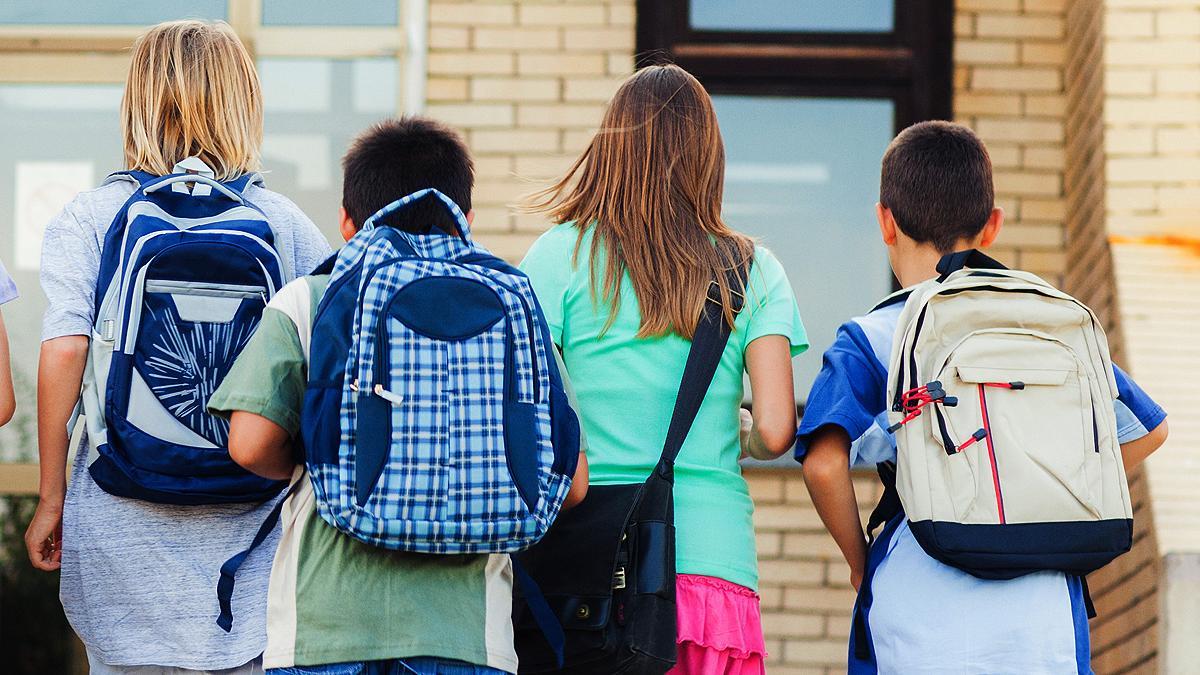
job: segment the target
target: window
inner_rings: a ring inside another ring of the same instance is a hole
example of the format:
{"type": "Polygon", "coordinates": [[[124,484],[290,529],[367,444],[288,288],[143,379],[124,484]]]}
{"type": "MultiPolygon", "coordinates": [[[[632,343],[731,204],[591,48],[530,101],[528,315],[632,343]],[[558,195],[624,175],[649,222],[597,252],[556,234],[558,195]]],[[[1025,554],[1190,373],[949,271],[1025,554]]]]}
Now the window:
{"type": "Polygon", "coordinates": [[[76,192],[98,185],[108,173],[123,168],[118,106],[128,65],[129,45],[146,25],[179,18],[223,19],[233,26],[257,59],[264,94],[265,122],[263,161],[267,185],[295,200],[333,242],[338,240],[336,214],[341,192],[340,156],[353,135],[376,119],[423,107],[424,47],[410,42],[404,31],[403,3],[393,0],[357,0],[335,3],[312,0],[192,0],[186,3],[151,0],[0,2],[0,128],[12,131],[0,147],[0,202],[7,210],[0,233],[0,258],[19,284],[21,299],[2,308],[12,344],[12,361],[20,405],[15,421],[0,431],[0,492],[36,488],[36,468],[11,462],[29,462],[35,458],[34,389],[41,320],[45,308],[38,277],[42,228],[76,192]]]}
{"type": "Polygon", "coordinates": [[[181,3],[158,0],[91,0],[84,2],[77,0],[37,0],[32,2],[7,2],[0,5],[0,24],[75,25],[149,25],[169,20],[184,18],[227,19],[227,0],[191,0],[181,3]]]}

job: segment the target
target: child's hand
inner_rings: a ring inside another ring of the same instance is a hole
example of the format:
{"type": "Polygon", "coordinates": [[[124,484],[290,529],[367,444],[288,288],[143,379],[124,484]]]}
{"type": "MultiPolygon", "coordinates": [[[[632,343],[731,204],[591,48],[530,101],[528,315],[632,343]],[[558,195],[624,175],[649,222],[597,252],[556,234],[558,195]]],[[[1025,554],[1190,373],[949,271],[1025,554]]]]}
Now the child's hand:
{"type": "Polygon", "coordinates": [[[48,572],[60,569],[62,552],[62,515],[63,505],[61,501],[41,499],[25,535],[25,541],[29,558],[34,568],[48,572]]]}
{"type": "Polygon", "coordinates": [[[740,408],[740,419],[739,436],[741,452],[740,459],[744,459],[749,457],[749,447],[751,431],[753,424],[753,417],[751,412],[744,408],[740,408]]]}

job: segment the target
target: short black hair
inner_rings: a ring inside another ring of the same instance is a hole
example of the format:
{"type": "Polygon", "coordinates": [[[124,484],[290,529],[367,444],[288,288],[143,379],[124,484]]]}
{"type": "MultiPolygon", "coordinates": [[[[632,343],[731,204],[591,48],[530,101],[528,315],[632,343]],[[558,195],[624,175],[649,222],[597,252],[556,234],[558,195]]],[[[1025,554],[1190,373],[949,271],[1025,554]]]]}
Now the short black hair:
{"type": "MultiPolygon", "coordinates": [[[[376,212],[396,200],[425,188],[435,188],[453,200],[464,213],[470,211],[475,166],[462,136],[450,127],[436,120],[418,116],[405,116],[378,122],[361,133],[351,144],[343,159],[343,187],[342,204],[353,223],[359,228],[376,212]]],[[[412,205],[396,216],[388,219],[386,224],[411,232],[425,232],[434,226],[452,234],[457,230],[447,210],[434,200],[430,199],[412,205]]]]}
{"type": "Polygon", "coordinates": [[[991,162],[985,145],[972,130],[962,125],[944,121],[928,121],[915,124],[905,129],[892,141],[883,157],[880,186],[880,203],[891,211],[900,230],[917,242],[930,243],[943,253],[951,252],[960,240],[976,236],[986,224],[994,207],[994,191],[991,162]]]}

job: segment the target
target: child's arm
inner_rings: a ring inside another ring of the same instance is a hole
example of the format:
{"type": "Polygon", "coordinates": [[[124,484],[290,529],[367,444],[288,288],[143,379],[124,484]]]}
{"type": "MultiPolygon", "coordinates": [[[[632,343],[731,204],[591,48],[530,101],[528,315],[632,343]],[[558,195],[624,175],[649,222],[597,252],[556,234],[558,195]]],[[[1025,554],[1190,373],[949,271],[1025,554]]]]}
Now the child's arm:
{"type": "MultiPolygon", "coordinates": [[[[39,359],[38,382],[38,443],[40,468],[39,503],[25,536],[28,555],[34,567],[44,571],[58,570],[61,559],[61,525],[66,486],[66,467],[69,448],[68,423],[79,398],[88,353],[89,339],[81,334],[50,339],[42,343],[39,359]]],[[[11,380],[7,378],[8,368],[4,367],[9,391],[11,396],[11,380]]]]}
{"type": "Polygon", "coordinates": [[[296,464],[291,437],[288,431],[271,420],[258,414],[241,410],[234,410],[230,418],[229,445],[230,456],[238,464],[247,470],[265,478],[276,480],[286,480],[291,477],[296,464]]]}
{"type": "Polygon", "coordinates": [[[745,349],[745,366],[749,375],[753,402],[752,423],[743,443],[743,454],[758,460],[772,460],[786,453],[795,444],[796,412],[791,364],[791,345],[788,337],[780,335],[767,335],[753,340],[745,349]]]}
{"type": "Polygon", "coordinates": [[[849,456],[851,444],[848,433],[841,426],[825,425],[812,436],[802,466],[803,476],[815,507],[822,521],[839,547],[851,570],[851,583],[857,591],[866,568],[867,544],[862,527],[850,472],[849,456]]]}
{"type": "Polygon", "coordinates": [[[0,427],[6,424],[12,419],[16,406],[15,394],[13,386],[8,335],[2,314],[0,317],[0,427]]]}
{"type": "Polygon", "coordinates": [[[1118,392],[1116,404],[1118,435],[1125,471],[1129,472],[1160,447],[1165,441],[1168,435],[1165,411],[1122,369],[1114,365],[1114,374],[1118,392]]]}
{"type": "Polygon", "coordinates": [[[585,452],[581,452],[578,459],[578,463],[572,481],[571,487],[567,495],[561,508],[564,510],[572,508],[583,501],[587,492],[589,480],[589,472],[587,456],[585,452]]]}
{"type": "Polygon", "coordinates": [[[1130,471],[1163,445],[1168,435],[1168,423],[1164,420],[1147,434],[1134,440],[1120,444],[1125,472],[1130,471]]]}

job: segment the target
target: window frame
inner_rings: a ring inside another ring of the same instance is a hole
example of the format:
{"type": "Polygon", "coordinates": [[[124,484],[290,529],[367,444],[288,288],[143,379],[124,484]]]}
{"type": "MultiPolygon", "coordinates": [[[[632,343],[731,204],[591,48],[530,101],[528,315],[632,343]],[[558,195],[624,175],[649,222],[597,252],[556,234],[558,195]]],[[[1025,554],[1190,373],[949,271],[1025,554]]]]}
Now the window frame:
{"type": "Polygon", "coordinates": [[[667,59],[694,74],[711,93],[810,97],[887,98],[895,103],[894,125],[897,130],[926,119],[951,119],[953,110],[953,0],[893,0],[895,23],[893,32],[771,32],[700,30],[690,27],[690,0],[637,0],[637,64],[642,65],[667,59]]]}

